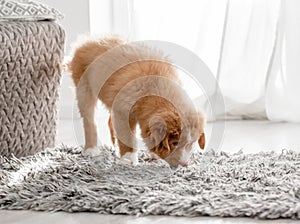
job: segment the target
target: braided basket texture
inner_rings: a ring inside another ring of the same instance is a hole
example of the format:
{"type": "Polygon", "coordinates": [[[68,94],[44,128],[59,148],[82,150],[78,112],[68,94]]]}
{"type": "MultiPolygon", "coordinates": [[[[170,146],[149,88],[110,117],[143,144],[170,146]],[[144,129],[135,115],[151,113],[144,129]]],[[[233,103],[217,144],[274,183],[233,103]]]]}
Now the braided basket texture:
{"type": "Polygon", "coordinates": [[[57,23],[46,21],[41,22],[4,22],[0,23],[0,155],[9,156],[13,154],[18,157],[30,155],[42,150],[55,144],[57,118],[57,105],[59,86],[61,74],[61,63],[63,58],[65,34],[63,29],[57,23]]]}

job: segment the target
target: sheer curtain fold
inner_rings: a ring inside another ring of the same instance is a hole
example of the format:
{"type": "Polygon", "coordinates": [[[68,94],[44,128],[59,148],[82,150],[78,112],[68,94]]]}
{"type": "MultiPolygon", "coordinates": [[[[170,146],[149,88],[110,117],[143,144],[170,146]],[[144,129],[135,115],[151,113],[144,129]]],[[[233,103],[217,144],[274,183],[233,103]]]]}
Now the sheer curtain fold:
{"type": "Polygon", "coordinates": [[[273,55],[269,72],[269,78],[266,87],[266,111],[269,119],[277,121],[281,121],[300,122],[300,76],[300,62],[299,64],[300,56],[300,1],[294,0],[281,0],[280,14],[278,23],[278,27],[273,55]]]}
{"type": "MultiPolygon", "coordinates": [[[[300,80],[300,33],[300,1],[294,0],[192,0],[166,0],[162,1],[156,0],[127,0],[126,6],[121,9],[114,3],[119,21],[126,21],[126,25],[121,25],[121,33],[133,40],[146,40],[153,39],[164,40],[181,45],[196,53],[208,66],[216,76],[220,64],[219,84],[225,99],[227,118],[248,118],[261,119],[266,118],[276,121],[287,121],[300,122],[300,116],[300,80]],[[223,45],[222,60],[218,63],[221,47],[223,45]],[[227,16],[225,19],[227,1],[229,5],[227,16]],[[226,32],[222,33],[226,24],[226,32]],[[120,13],[124,9],[124,14],[120,13]]],[[[204,104],[203,96],[199,95],[196,101],[204,104]]],[[[114,32],[119,33],[116,28],[114,32]]]]}

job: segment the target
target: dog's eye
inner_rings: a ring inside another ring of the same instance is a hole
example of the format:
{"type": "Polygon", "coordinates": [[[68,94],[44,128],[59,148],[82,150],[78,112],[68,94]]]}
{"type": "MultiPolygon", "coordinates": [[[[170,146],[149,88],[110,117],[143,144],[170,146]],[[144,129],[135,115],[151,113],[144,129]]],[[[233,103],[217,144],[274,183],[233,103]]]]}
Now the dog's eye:
{"type": "Polygon", "coordinates": [[[178,146],[178,142],[176,141],[171,143],[173,147],[177,147],[178,146]]]}

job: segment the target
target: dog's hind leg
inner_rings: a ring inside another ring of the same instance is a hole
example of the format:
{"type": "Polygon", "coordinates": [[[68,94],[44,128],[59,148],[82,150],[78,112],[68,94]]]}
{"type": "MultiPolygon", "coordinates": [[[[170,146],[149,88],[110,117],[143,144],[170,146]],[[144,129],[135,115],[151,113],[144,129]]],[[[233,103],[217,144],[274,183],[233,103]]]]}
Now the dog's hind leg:
{"type": "Polygon", "coordinates": [[[84,149],[82,153],[85,156],[95,156],[99,155],[100,151],[96,148],[97,144],[97,132],[96,125],[94,119],[95,109],[97,101],[97,97],[94,97],[86,79],[84,79],[84,78],[80,80],[80,84],[77,86],[76,91],[79,111],[83,120],[84,131],[85,137],[85,145],[84,149]]]}

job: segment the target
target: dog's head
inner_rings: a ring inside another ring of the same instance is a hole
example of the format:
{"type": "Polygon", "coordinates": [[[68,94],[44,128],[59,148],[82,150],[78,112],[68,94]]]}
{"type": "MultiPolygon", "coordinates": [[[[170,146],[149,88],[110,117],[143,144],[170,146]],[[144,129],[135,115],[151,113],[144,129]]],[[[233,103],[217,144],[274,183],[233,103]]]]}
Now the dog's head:
{"type": "Polygon", "coordinates": [[[202,113],[199,112],[195,115],[186,115],[184,119],[181,119],[178,115],[174,117],[170,114],[161,118],[156,118],[152,119],[150,126],[151,135],[150,140],[155,146],[149,150],[156,157],[161,158],[165,160],[172,166],[179,166],[177,165],[187,166],[192,153],[193,144],[196,142],[198,143],[200,148],[204,150],[205,144],[204,124],[205,122],[202,113]]]}

